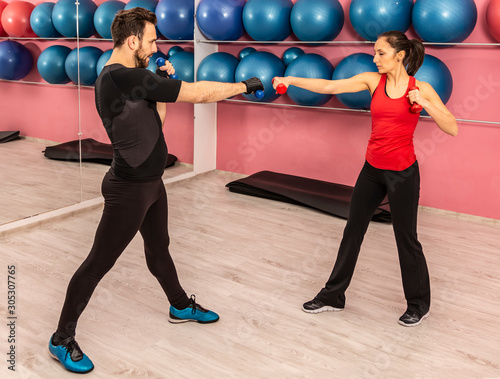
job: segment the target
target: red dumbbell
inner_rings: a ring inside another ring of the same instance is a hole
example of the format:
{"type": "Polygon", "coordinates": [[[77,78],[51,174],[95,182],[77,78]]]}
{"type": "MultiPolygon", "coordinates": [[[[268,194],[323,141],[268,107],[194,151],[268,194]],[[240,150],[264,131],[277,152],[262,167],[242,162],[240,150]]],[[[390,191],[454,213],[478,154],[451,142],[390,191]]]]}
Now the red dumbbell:
{"type": "MultiPolygon", "coordinates": [[[[287,91],[287,87],[282,83],[281,83],[277,86],[276,91],[277,93],[281,95],[286,93],[287,91]]],[[[274,77],[272,80],[272,83],[274,83],[274,77]]]]}
{"type": "MultiPolygon", "coordinates": [[[[410,108],[410,112],[414,114],[420,113],[423,109],[423,108],[420,104],[414,103],[412,103],[410,108]]],[[[415,86],[414,86],[410,88],[409,91],[418,90],[419,90],[419,88],[415,86]]]]}

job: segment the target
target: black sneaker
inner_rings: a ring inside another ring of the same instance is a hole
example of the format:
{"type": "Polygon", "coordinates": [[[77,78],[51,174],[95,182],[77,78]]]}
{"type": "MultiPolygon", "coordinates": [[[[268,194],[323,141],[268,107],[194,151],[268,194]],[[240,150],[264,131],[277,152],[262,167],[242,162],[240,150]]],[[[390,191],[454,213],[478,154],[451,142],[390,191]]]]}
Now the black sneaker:
{"type": "Polygon", "coordinates": [[[327,311],[341,311],[344,309],[342,308],[338,308],[331,306],[327,305],[320,300],[316,297],[314,299],[303,304],[302,308],[304,312],[311,313],[319,313],[327,311]]]}
{"type": "Polygon", "coordinates": [[[424,319],[429,316],[429,310],[426,314],[422,315],[419,315],[411,311],[407,310],[399,319],[398,323],[404,326],[409,327],[420,325],[423,320],[424,319]]]}

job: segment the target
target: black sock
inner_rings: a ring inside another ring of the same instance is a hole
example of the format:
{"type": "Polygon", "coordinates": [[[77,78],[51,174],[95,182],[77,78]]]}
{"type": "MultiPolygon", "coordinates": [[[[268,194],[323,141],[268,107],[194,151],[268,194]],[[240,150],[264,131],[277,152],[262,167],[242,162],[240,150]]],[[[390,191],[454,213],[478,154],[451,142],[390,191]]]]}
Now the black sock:
{"type": "Polygon", "coordinates": [[[52,340],[52,344],[55,346],[59,345],[63,340],[69,337],[68,335],[63,333],[57,332],[53,334],[52,340]]]}

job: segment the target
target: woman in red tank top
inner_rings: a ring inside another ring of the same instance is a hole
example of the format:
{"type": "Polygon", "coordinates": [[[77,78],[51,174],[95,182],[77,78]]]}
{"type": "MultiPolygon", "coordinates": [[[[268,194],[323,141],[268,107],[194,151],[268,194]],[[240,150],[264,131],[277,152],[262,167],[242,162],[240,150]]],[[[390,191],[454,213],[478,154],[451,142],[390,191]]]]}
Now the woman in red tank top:
{"type": "Polygon", "coordinates": [[[454,137],[458,132],[456,120],[446,107],[430,84],[416,80],[413,76],[422,65],[425,53],[423,44],[417,39],[409,40],[403,32],[391,31],[380,35],[375,44],[374,62],[377,66],[379,73],[371,72],[361,73],[351,78],[339,80],[330,80],[293,77],[276,78],[273,82],[274,89],[283,84],[286,88],[291,85],[322,94],[335,94],[356,92],[367,90],[371,93],[372,132],[368,144],[365,163],[357,179],[351,199],[349,215],[334,267],[327,282],[314,299],[303,304],[303,311],[310,313],[318,313],[326,311],[342,311],[345,306],[345,293],[351,281],[363,239],[373,214],[384,198],[388,196],[400,263],[404,292],[407,304],[405,313],[398,319],[402,326],[417,326],[428,316],[430,307],[430,282],[426,261],[417,234],[417,218],[420,182],[419,170],[413,144],[413,135],[420,114],[410,111],[410,104],[425,109],[442,131],[454,137]]]}

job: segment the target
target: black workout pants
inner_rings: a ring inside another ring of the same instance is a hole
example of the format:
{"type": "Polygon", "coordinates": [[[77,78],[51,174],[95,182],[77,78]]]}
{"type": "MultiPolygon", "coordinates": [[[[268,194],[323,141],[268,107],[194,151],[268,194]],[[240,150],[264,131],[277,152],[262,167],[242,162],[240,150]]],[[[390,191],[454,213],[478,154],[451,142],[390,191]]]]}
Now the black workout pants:
{"type": "Polygon", "coordinates": [[[58,326],[57,332],[65,335],[74,336],[78,319],[88,303],[93,292],[99,282],[113,266],[118,258],[139,230],[143,238],[147,265],[151,273],[157,278],[171,305],[181,310],[189,305],[189,299],[180,285],[174,264],[168,249],[169,243],[168,227],[167,223],[168,217],[167,198],[165,188],[161,178],[153,182],[141,183],[128,182],[118,179],[108,172],[102,181],[102,191],[105,201],[103,214],[96,232],[94,243],[88,256],[75,273],[70,281],[58,326]]]}
{"type": "Polygon", "coordinates": [[[417,237],[417,216],[420,186],[420,175],[417,161],[404,171],[394,171],[378,169],[365,162],[354,188],[350,204],[350,209],[348,219],[333,270],[325,286],[318,294],[318,299],[332,306],[341,308],[345,307],[345,292],[349,285],[353,274],[363,239],[373,214],[386,195],[388,196],[399,257],[404,292],[409,310],[421,315],[426,314],[430,306],[430,290],[429,275],[426,262],[421,245],[417,237]]]}

